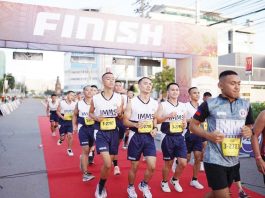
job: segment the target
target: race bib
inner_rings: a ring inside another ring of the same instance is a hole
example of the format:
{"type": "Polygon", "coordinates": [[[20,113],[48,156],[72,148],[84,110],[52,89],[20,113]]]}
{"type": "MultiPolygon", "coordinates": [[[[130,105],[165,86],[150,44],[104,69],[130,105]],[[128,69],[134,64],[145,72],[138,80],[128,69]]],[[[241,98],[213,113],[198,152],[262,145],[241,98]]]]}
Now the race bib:
{"type": "Polygon", "coordinates": [[[70,121],[71,120],[72,120],[73,115],[70,113],[65,113],[64,116],[64,120],[70,121]]]}
{"type": "Polygon", "coordinates": [[[240,140],[242,139],[238,138],[224,138],[223,142],[222,143],[222,151],[224,156],[237,156],[239,155],[239,151],[241,142],[240,140]]]}
{"type": "Polygon", "coordinates": [[[206,132],[208,129],[208,123],[206,121],[202,123],[202,127],[206,132]]]}
{"type": "Polygon", "coordinates": [[[116,119],[114,118],[104,118],[100,123],[100,129],[103,130],[115,130],[116,128],[116,119]]]}
{"type": "Polygon", "coordinates": [[[140,125],[139,129],[138,127],[138,132],[141,133],[150,133],[153,129],[153,120],[148,120],[144,121],[139,121],[140,125]]]}
{"type": "Polygon", "coordinates": [[[92,125],[94,124],[94,120],[87,118],[89,117],[84,117],[85,125],[89,125],[87,126],[92,125]]]}
{"type": "Polygon", "coordinates": [[[180,121],[176,122],[178,121],[172,121],[174,122],[170,122],[170,132],[173,133],[181,133],[183,130],[183,123],[180,121]]]}

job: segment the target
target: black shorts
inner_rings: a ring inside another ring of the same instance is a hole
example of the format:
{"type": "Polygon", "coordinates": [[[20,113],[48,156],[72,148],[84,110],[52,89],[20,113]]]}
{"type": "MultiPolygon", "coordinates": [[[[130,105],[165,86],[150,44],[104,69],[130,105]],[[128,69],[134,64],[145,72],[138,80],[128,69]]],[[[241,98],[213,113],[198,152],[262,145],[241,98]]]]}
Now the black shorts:
{"type": "Polygon", "coordinates": [[[234,179],[234,183],[235,182],[241,181],[240,174],[240,163],[238,163],[235,167],[234,179]]]}
{"type": "Polygon", "coordinates": [[[239,171],[238,164],[234,166],[230,167],[226,167],[215,164],[208,163],[204,162],[204,166],[207,179],[208,183],[208,186],[214,190],[220,190],[231,186],[235,178],[235,175],[237,171],[238,169],[239,171]]]}

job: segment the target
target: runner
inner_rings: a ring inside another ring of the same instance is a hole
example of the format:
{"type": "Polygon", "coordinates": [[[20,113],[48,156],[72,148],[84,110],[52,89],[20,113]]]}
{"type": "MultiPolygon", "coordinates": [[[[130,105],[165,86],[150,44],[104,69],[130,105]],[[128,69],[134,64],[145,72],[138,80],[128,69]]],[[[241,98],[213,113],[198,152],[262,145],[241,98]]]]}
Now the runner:
{"type": "Polygon", "coordinates": [[[240,79],[237,73],[230,70],[220,72],[218,86],[222,92],[218,97],[209,99],[200,105],[190,124],[190,130],[197,135],[206,138],[208,141],[204,158],[204,165],[209,187],[213,190],[205,196],[207,197],[226,198],[230,198],[229,188],[233,182],[237,164],[239,163],[239,152],[241,141],[241,137],[250,138],[252,134],[250,126],[254,123],[250,104],[246,100],[239,98],[240,94],[240,79]],[[207,119],[208,125],[208,131],[206,131],[198,125],[202,122],[206,121],[204,120],[207,119]]]}
{"type": "MultiPolygon", "coordinates": [[[[199,183],[198,178],[198,173],[200,169],[201,158],[202,154],[202,138],[192,133],[187,126],[187,130],[185,134],[185,138],[187,149],[188,154],[187,155],[187,159],[189,163],[191,156],[191,152],[193,152],[194,156],[193,175],[190,185],[198,189],[203,189],[204,187],[203,185],[199,183]]],[[[187,116],[187,120],[188,124],[189,124],[199,105],[198,100],[199,102],[200,95],[199,91],[197,87],[191,87],[188,91],[190,98],[190,102],[186,103],[187,116]]]]}
{"type": "Polygon", "coordinates": [[[58,141],[57,140],[57,145],[61,145],[63,142],[65,138],[65,134],[67,137],[67,144],[68,150],[67,148],[67,153],[69,156],[73,156],[74,154],[72,150],[73,138],[73,131],[72,120],[73,114],[76,104],[77,103],[73,101],[74,99],[74,95],[75,95],[73,91],[68,91],[66,95],[66,99],[61,101],[57,109],[57,114],[60,118],[61,121],[60,122],[61,125],[59,129],[60,137],[58,141]]]}
{"type": "MultiPolygon", "coordinates": [[[[204,155],[207,144],[207,140],[204,138],[202,138],[202,153],[200,167],[200,171],[204,171],[204,167],[203,162],[204,155]]],[[[205,102],[207,99],[212,97],[212,94],[209,92],[205,92],[203,95],[203,101],[205,102]]],[[[202,123],[202,127],[203,127],[205,131],[208,131],[208,127],[207,120],[206,121],[202,123]]]]}
{"type": "Polygon", "coordinates": [[[167,85],[167,93],[168,97],[167,101],[161,102],[158,109],[157,118],[158,124],[162,123],[161,127],[161,131],[163,134],[161,141],[161,147],[163,155],[163,158],[165,162],[162,172],[163,179],[161,185],[162,191],[167,192],[172,192],[168,184],[169,175],[169,171],[172,166],[173,161],[176,156],[178,164],[173,176],[170,181],[170,182],[174,187],[177,192],[182,192],[183,190],[179,183],[179,179],[183,171],[187,164],[187,150],[183,135],[182,134],[183,130],[185,129],[187,125],[185,116],[186,110],[185,104],[178,101],[179,91],[179,85],[175,83],[171,83],[167,85]]]}
{"type": "Polygon", "coordinates": [[[158,105],[157,101],[151,98],[150,96],[152,89],[152,83],[151,79],[147,77],[142,77],[138,82],[139,87],[140,91],[140,95],[132,99],[127,105],[124,116],[124,122],[125,126],[130,127],[130,135],[128,149],[128,158],[131,162],[131,167],[129,171],[128,179],[129,183],[127,190],[128,194],[130,198],[136,198],[137,196],[134,186],[137,170],[139,165],[139,161],[142,153],[146,157],[146,161],[147,167],[143,179],[138,186],[144,197],[149,198],[153,197],[149,189],[148,183],[152,177],[155,169],[156,161],[156,149],[155,145],[154,138],[157,132],[157,123],[156,116],[158,105]]]}
{"type": "MultiPolygon", "coordinates": [[[[117,80],[115,82],[114,91],[119,94],[121,94],[123,102],[123,109],[125,109],[127,102],[127,96],[123,94],[124,91],[123,86],[121,81],[117,80]]],[[[123,123],[123,116],[118,119],[117,120],[117,125],[119,132],[119,143],[121,142],[124,137],[124,136],[126,129],[126,128],[123,123]]],[[[118,165],[118,155],[114,155],[113,163],[114,167],[114,175],[120,175],[120,169],[118,165]]]]}
{"type": "Polygon", "coordinates": [[[255,155],[256,163],[259,172],[260,172],[263,174],[264,182],[265,185],[265,110],[263,110],[258,116],[255,122],[254,129],[254,134],[251,139],[252,143],[253,150],[255,155]],[[263,139],[260,150],[258,138],[261,134],[262,136],[262,141],[263,139]]]}
{"type": "Polygon", "coordinates": [[[88,156],[90,148],[94,145],[94,120],[93,120],[89,117],[89,113],[90,105],[92,98],[92,88],[89,86],[85,86],[83,89],[84,99],[80,100],[75,107],[73,119],[72,121],[74,130],[75,132],[78,128],[78,133],[80,144],[82,148],[82,154],[80,157],[80,167],[83,173],[83,175],[82,179],[84,182],[93,179],[95,176],[88,172],[87,168],[88,164],[88,156]]]}
{"type": "Polygon", "coordinates": [[[50,118],[50,126],[52,134],[52,136],[56,136],[56,132],[55,134],[56,129],[58,126],[58,121],[59,119],[57,114],[56,113],[57,107],[58,109],[59,102],[57,98],[56,94],[52,94],[51,96],[51,100],[48,100],[47,103],[46,113],[50,118]]]}
{"type": "MultiPolygon", "coordinates": [[[[94,164],[95,150],[95,145],[93,145],[90,149],[89,155],[88,157],[88,161],[89,165],[90,165],[94,164]]],[[[98,94],[98,89],[96,85],[91,85],[92,93],[93,96],[97,94],[98,94]]],[[[96,135],[96,130],[94,130],[94,139],[96,135]]]]}
{"type": "Polygon", "coordinates": [[[119,138],[119,131],[118,133],[116,118],[121,115],[122,111],[122,98],[120,94],[115,93],[113,89],[114,89],[115,79],[113,74],[109,72],[102,75],[102,80],[104,87],[103,91],[97,95],[93,96],[93,99],[91,103],[90,112],[90,117],[96,121],[94,126],[98,131],[96,135],[96,147],[97,151],[101,156],[103,160],[103,164],[100,176],[100,180],[96,188],[95,196],[96,198],[107,197],[107,194],[105,186],[106,181],[109,175],[113,158],[118,152],[119,138]]]}
{"type": "MultiPolygon", "coordinates": [[[[126,128],[126,130],[124,136],[124,142],[123,149],[127,149],[128,146],[129,132],[130,131],[129,128],[126,128]]],[[[133,91],[129,89],[127,92],[127,104],[128,102],[128,101],[132,99],[134,96],[134,92],[133,91]]]]}

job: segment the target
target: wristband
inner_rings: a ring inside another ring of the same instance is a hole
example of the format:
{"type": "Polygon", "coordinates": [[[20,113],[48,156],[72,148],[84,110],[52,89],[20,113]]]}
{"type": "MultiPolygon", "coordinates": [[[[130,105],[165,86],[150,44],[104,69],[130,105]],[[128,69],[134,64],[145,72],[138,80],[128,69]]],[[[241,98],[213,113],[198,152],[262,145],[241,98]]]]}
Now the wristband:
{"type": "Polygon", "coordinates": [[[256,160],[262,159],[263,158],[259,155],[260,156],[255,157],[256,160]]]}

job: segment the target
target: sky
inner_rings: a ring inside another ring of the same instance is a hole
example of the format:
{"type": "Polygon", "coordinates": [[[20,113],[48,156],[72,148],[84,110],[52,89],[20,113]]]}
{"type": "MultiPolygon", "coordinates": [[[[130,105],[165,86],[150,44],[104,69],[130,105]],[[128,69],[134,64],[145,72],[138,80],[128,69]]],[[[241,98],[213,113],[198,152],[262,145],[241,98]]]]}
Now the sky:
{"type": "MultiPolygon", "coordinates": [[[[6,69],[7,73],[12,73],[20,81],[26,79],[41,79],[56,80],[56,76],[60,76],[63,83],[63,66],[64,62],[63,57],[63,53],[47,52],[45,54],[43,62],[35,61],[31,64],[30,61],[12,61],[12,51],[3,49],[6,53],[7,57],[6,59],[8,66],[6,69]]],[[[135,17],[139,16],[133,11],[136,9],[137,5],[135,4],[136,0],[6,0],[6,1],[32,4],[66,8],[73,9],[96,8],[109,12],[116,13],[120,15],[135,16],[135,17]]],[[[205,10],[218,11],[218,9],[227,5],[238,2],[238,0],[200,0],[200,4],[201,10],[205,10]]],[[[265,43],[264,39],[265,23],[255,26],[257,31],[254,40],[256,44],[254,48],[254,53],[265,54],[265,43]]],[[[159,5],[163,4],[176,6],[195,7],[195,0],[149,0],[149,3],[152,5],[158,4],[159,5]]],[[[220,12],[225,14],[230,17],[236,16],[240,14],[240,9],[236,8],[219,10],[220,12]]],[[[260,15],[260,21],[256,22],[263,22],[264,18],[265,12],[263,12],[253,16],[252,15],[253,19],[258,19],[260,15]]],[[[241,18],[234,22],[238,23],[243,23],[247,18],[241,18]]],[[[265,4],[260,7],[265,7],[265,4]]],[[[246,12],[248,5],[246,5],[246,12]]]]}

